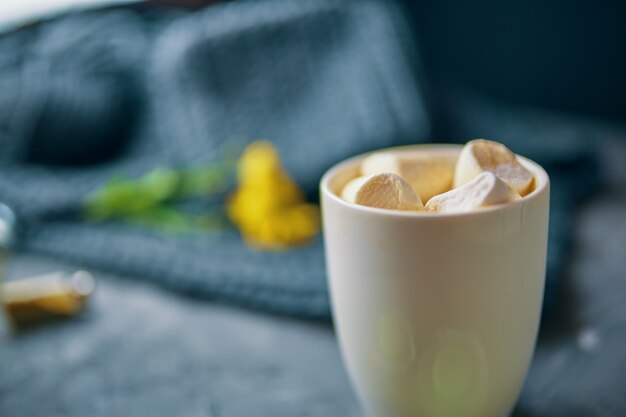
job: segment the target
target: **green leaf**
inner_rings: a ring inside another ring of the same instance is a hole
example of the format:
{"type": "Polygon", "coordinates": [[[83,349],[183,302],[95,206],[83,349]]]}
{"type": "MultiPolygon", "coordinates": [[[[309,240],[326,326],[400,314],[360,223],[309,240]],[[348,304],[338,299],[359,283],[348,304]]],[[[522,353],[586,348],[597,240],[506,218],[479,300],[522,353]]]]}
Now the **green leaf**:
{"type": "Polygon", "coordinates": [[[125,220],[132,224],[164,231],[177,233],[181,233],[189,230],[189,224],[188,220],[184,214],[173,208],[167,207],[155,207],[155,208],[132,214],[126,217],[125,220]]]}
{"type": "Polygon", "coordinates": [[[182,174],[174,170],[163,168],[156,168],[138,180],[139,193],[140,193],[142,197],[153,202],[161,202],[166,201],[175,197],[181,183],[182,174]]]}
{"type": "Polygon", "coordinates": [[[137,189],[136,185],[130,181],[115,178],[110,181],[101,189],[92,195],[85,201],[84,208],[85,215],[92,220],[102,220],[110,217],[118,212],[128,210],[144,203],[136,201],[137,189]]]}
{"type": "Polygon", "coordinates": [[[190,214],[172,207],[156,207],[151,209],[130,215],[125,218],[126,221],[132,224],[157,230],[170,233],[185,234],[194,233],[202,231],[218,231],[224,229],[226,224],[221,216],[211,213],[200,215],[190,214]]]}
{"type": "Polygon", "coordinates": [[[231,146],[220,152],[221,159],[216,162],[207,162],[202,166],[178,170],[169,168],[157,167],[137,179],[130,179],[120,176],[113,177],[100,189],[87,197],[83,204],[83,213],[86,219],[93,221],[101,221],[118,219],[143,226],[167,231],[180,232],[223,229],[226,223],[224,215],[217,215],[211,212],[201,215],[189,213],[174,206],[197,197],[214,197],[221,198],[231,185],[236,165],[235,148],[231,146]]]}
{"type": "Polygon", "coordinates": [[[230,174],[221,163],[205,167],[189,169],[183,173],[183,179],[180,192],[181,197],[200,196],[213,194],[225,191],[228,187],[230,174]]]}

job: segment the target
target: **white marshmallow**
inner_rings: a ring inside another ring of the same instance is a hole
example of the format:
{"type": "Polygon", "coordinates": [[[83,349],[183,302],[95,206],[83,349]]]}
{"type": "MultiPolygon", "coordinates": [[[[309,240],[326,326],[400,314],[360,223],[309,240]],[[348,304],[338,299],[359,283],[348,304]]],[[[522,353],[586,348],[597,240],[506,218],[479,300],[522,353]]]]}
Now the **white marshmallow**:
{"type": "Polygon", "coordinates": [[[423,210],[423,205],[420,199],[407,182],[397,175],[390,173],[385,173],[364,177],[359,177],[349,182],[344,188],[341,194],[341,198],[349,202],[371,207],[401,210],[423,210]]]}
{"type": "Polygon", "coordinates": [[[442,155],[438,155],[436,152],[412,151],[399,154],[392,152],[385,152],[373,154],[363,160],[361,167],[361,175],[372,175],[382,173],[394,173],[407,181],[422,201],[426,201],[433,196],[451,190],[454,173],[454,165],[442,155]]]}
{"type": "Polygon", "coordinates": [[[369,178],[369,176],[362,176],[353,179],[346,184],[343,189],[340,196],[342,199],[351,203],[355,203],[357,193],[361,187],[369,178]]]}
{"type": "Polygon", "coordinates": [[[529,192],[533,179],[532,174],[521,165],[517,159],[516,155],[505,146],[497,142],[481,139],[468,142],[464,147],[459,156],[456,167],[454,179],[454,188],[458,187],[471,181],[480,174],[488,171],[493,173],[517,191],[520,195],[524,195],[529,192]]]}
{"type": "Polygon", "coordinates": [[[434,197],[429,200],[426,205],[426,210],[430,211],[447,212],[462,212],[471,211],[481,207],[499,204],[507,203],[521,198],[519,194],[511,187],[491,172],[483,172],[471,181],[459,187],[434,197]]]}

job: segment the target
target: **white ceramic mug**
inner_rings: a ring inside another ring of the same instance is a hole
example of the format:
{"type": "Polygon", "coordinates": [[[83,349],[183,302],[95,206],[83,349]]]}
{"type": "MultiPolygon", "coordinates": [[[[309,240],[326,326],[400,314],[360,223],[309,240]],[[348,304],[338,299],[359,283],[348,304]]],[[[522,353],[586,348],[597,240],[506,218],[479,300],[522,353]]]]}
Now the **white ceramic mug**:
{"type": "MultiPolygon", "coordinates": [[[[535,345],[542,303],[545,273],[549,206],[549,178],[541,167],[528,159],[520,158],[522,164],[534,174],[534,190],[522,199],[509,204],[456,214],[409,212],[372,208],[348,203],[337,197],[344,184],[357,175],[362,155],[343,162],[330,169],[320,181],[327,269],[331,292],[334,320],[345,364],[356,392],[368,414],[377,417],[503,417],[509,415],[520,392],[535,345]]],[[[454,145],[418,145],[395,150],[434,152],[454,163],[462,147],[454,145]]]]}

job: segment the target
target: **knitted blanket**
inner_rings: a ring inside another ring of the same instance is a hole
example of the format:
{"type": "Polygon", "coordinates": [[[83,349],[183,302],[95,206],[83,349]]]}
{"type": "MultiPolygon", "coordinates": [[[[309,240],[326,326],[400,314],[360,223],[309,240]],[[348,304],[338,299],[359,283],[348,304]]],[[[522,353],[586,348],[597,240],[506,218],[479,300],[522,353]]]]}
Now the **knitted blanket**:
{"type": "Polygon", "coordinates": [[[495,139],[544,165],[552,176],[553,192],[547,299],[551,301],[568,251],[570,222],[581,193],[577,183],[595,184],[594,158],[585,145],[590,134],[576,128],[574,121],[467,95],[446,95],[435,103],[423,93],[429,82],[420,75],[417,51],[401,15],[392,2],[335,0],[262,0],[219,4],[191,14],[169,9],[139,11],[127,8],[73,14],[0,37],[0,200],[14,209],[20,222],[19,248],[39,252],[91,267],[152,281],[181,292],[286,314],[325,319],[330,315],[321,237],[310,245],[283,252],[259,252],[247,247],[235,229],[219,234],[169,236],[121,223],[88,224],[77,213],[86,196],[116,173],[135,177],[157,166],[191,167],[235,137],[247,141],[266,137],[276,145],[292,177],[315,199],[320,175],[334,163],[360,152],[396,145],[439,141],[462,142],[479,136],[495,139]]]}

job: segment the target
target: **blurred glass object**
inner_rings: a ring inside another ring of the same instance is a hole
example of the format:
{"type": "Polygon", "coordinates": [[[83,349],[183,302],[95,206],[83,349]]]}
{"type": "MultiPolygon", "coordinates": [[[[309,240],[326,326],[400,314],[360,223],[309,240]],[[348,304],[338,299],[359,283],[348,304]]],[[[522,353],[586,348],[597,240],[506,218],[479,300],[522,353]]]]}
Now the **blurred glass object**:
{"type": "Polygon", "coordinates": [[[72,316],[82,311],[88,298],[95,288],[95,279],[88,271],[78,271],[73,273],[57,272],[3,283],[10,255],[10,251],[15,239],[15,232],[16,218],[12,210],[0,202],[0,335],[8,334],[12,330],[24,323],[56,316],[72,316]]]}
{"type": "MultiPolygon", "coordinates": [[[[14,240],[14,236],[15,216],[12,210],[7,206],[1,203],[0,204],[0,301],[3,296],[3,281],[9,256],[9,250],[14,240]]],[[[0,302],[0,336],[8,333],[9,325],[3,304],[0,302]]]]}
{"type": "Polygon", "coordinates": [[[87,300],[95,288],[95,279],[88,271],[78,271],[73,273],[57,272],[8,282],[3,285],[2,302],[7,313],[12,322],[18,326],[30,322],[48,318],[73,316],[83,310],[87,300]]]}

